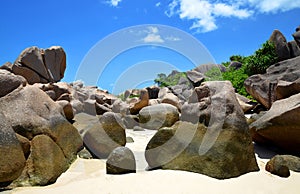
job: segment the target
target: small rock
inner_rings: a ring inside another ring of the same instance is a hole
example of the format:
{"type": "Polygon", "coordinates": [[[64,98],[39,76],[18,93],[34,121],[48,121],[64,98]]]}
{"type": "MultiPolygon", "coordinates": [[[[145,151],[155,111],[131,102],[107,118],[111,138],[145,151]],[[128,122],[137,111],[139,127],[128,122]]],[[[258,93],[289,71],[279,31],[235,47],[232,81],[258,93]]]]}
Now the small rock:
{"type": "Polygon", "coordinates": [[[85,148],[83,149],[79,152],[78,153],[77,155],[81,158],[84,159],[93,159],[93,157],[91,153],[85,148]]]}
{"type": "Polygon", "coordinates": [[[281,177],[289,177],[290,175],[289,169],[290,170],[297,172],[300,172],[300,158],[295,156],[289,155],[275,155],[266,165],[266,170],[271,173],[277,175],[281,177]]]}
{"type": "Polygon", "coordinates": [[[126,143],[134,143],[134,139],[131,137],[126,137],[126,143]]]}
{"type": "Polygon", "coordinates": [[[136,173],[136,163],[135,158],[133,153],[129,148],[125,147],[119,147],[115,149],[114,149],[110,155],[109,156],[106,163],[106,170],[107,174],[119,174],[136,173]]]}

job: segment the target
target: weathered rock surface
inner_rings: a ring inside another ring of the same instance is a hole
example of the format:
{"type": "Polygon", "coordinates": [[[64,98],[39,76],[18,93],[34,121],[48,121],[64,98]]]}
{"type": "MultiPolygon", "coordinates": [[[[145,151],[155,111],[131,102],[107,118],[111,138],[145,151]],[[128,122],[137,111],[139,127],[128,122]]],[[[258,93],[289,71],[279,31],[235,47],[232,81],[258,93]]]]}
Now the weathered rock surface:
{"type": "Polygon", "coordinates": [[[257,104],[258,103],[254,103],[249,99],[248,98],[237,93],[236,92],[236,96],[239,103],[244,113],[245,113],[253,109],[257,104]]]}
{"type": "Polygon", "coordinates": [[[266,74],[261,75],[261,74],[251,76],[244,82],[247,92],[263,105],[267,108],[270,108],[275,101],[280,99],[287,98],[291,96],[300,92],[300,57],[296,57],[291,59],[280,62],[271,66],[267,69],[266,74]]]}
{"type": "Polygon", "coordinates": [[[21,174],[25,165],[25,159],[23,151],[21,146],[13,130],[10,125],[6,120],[5,116],[1,113],[0,114],[0,151],[1,155],[0,160],[0,188],[2,184],[3,186],[7,185],[12,181],[19,177],[21,174]]]}
{"type": "Polygon", "coordinates": [[[297,172],[300,172],[300,158],[295,156],[289,155],[275,155],[266,165],[266,170],[273,174],[283,177],[289,177],[290,175],[289,169],[290,170],[297,172]]]}
{"type": "Polygon", "coordinates": [[[296,30],[296,32],[292,35],[294,39],[300,48],[300,33],[299,26],[296,30]]]}
{"type": "Polygon", "coordinates": [[[282,61],[291,58],[290,53],[289,47],[286,39],[282,33],[278,30],[274,30],[270,38],[269,39],[270,42],[274,43],[276,51],[278,58],[279,61],[282,61]]]}
{"type": "Polygon", "coordinates": [[[44,185],[46,185],[55,182],[57,178],[61,175],[61,173],[67,170],[69,166],[68,160],[66,159],[62,150],[49,136],[45,135],[36,135],[31,142],[31,152],[26,162],[26,166],[21,176],[16,180],[12,183],[18,186],[44,185]]]}
{"type": "Polygon", "coordinates": [[[156,86],[150,86],[152,87],[148,87],[146,88],[148,92],[149,98],[150,99],[157,99],[158,98],[158,94],[160,90],[160,88],[156,86]]]}
{"type": "Polygon", "coordinates": [[[66,55],[62,47],[55,46],[45,50],[35,47],[31,47],[26,49],[22,52],[14,63],[12,67],[12,71],[14,74],[23,76],[27,80],[29,84],[40,83],[56,82],[61,80],[64,76],[64,72],[66,68],[66,55]]]}
{"type": "Polygon", "coordinates": [[[155,105],[151,106],[148,106],[142,109],[139,114],[139,121],[144,128],[157,130],[162,127],[167,127],[172,126],[175,122],[179,120],[179,114],[178,109],[174,106],[170,104],[166,104],[164,103],[162,104],[155,105]]]}
{"type": "Polygon", "coordinates": [[[136,171],[136,164],[135,157],[133,153],[129,148],[125,147],[119,147],[115,149],[114,149],[110,155],[109,156],[106,162],[106,170],[107,174],[120,174],[135,173],[136,171]]]}
{"type": "MultiPolygon", "coordinates": [[[[235,96],[235,93],[231,83],[227,82],[204,82],[199,88],[195,88],[194,94],[190,100],[190,105],[196,107],[197,111],[195,111],[191,117],[195,117],[196,124],[180,121],[171,127],[160,129],[149,142],[146,149],[145,156],[148,163],[151,168],[155,168],[160,167],[164,169],[183,170],[200,173],[220,179],[236,177],[246,173],[258,170],[253,147],[252,141],[247,123],[242,110],[235,96]]],[[[189,116],[184,114],[192,114],[182,109],[183,118],[188,118],[189,116]]]]}
{"type": "Polygon", "coordinates": [[[250,130],[254,141],[265,144],[267,143],[271,143],[287,151],[295,154],[300,155],[300,103],[300,94],[296,94],[286,99],[275,101],[270,110],[250,125],[250,130]]]}
{"type": "MultiPolygon", "coordinates": [[[[16,89],[8,95],[0,98],[0,109],[5,116],[7,121],[12,127],[14,131],[31,142],[30,152],[24,169],[21,176],[12,184],[12,186],[21,185],[42,185],[50,183],[56,180],[57,177],[67,169],[60,166],[61,165],[68,166],[76,157],[77,152],[82,148],[82,140],[78,132],[63,116],[62,108],[57,104],[45,93],[36,86],[26,86],[26,87],[16,89]],[[55,162],[51,161],[54,158],[49,158],[53,152],[60,152],[60,157],[55,158],[55,162]],[[45,168],[43,162],[46,160],[51,162],[54,167],[45,168]],[[33,162],[30,161],[35,153],[35,148],[41,152],[33,162]],[[51,150],[50,147],[42,147],[46,146],[46,142],[51,140],[51,147],[56,147],[51,150]],[[34,140],[36,136],[43,136],[43,140],[39,141],[34,140]],[[42,169],[36,174],[38,168],[42,169]]],[[[29,154],[24,151],[23,156],[29,154]]]]}
{"type": "Polygon", "coordinates": [[[130,113],[133,114],[138,114],[141,109],[149,105],[149,97],[148,90],[144,89],[143,88],[140,92],[140,95],[139,100],[138,100],[135,102],[130,104],[130,113]]]}
{"type": "Polygon", "coordinates": [[[204,80],[205,78],[204,74],[195,70],[193,70],[185,72],[187,73],[187,78],[190,80],[194,87],[198,87],[204,80]]]}
{"type": "Polygon", "coordinates": [[[290,41],[292,42],[288,42],[288,44],[290,52],[291,58],[293,58],[299,56],[300,56],[300,50],[299,46],[298,46],[296,41],[290,41]]]}
{"type": "Polygon", "coordinates": [[[179,99],[175,94],[171,93],[168,93],[162,98],[161,103],[163,103],[170,104],[174,106],[180,111],[181,111],[181,105],[179,99]]]}
{"type": "Polygon", "coordinates": [[[26,79],[21,76],[15,75],[6,70],[2,69],[0,69],[0,97],[2,97],[8,94],[19,87],[20,86],[25,86],[26,84],[26,79]]]}
{"type": "Polygon", "coordinates": [[[112,151],[116,148],[122,146],[126,145],[126,139],[125,128],[122,122],[122,120],[119,114],[110,112],[106,112],[99,120],[99,123],[96,123],[89,128],[86,132],[83,137],[84,143],[86,147],[91,153],[94,157],[101,158],[107,158],[112,151]]]}

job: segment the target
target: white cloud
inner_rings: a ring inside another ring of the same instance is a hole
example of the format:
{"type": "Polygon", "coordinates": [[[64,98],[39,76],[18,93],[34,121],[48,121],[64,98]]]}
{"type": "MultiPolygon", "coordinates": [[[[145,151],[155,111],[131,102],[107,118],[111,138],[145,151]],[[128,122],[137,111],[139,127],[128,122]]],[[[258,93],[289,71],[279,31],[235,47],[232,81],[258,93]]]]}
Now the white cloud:
{"type": "Polygon", "coordinates": [[[149,34],[142,40],[146,43],[163,43],[164,41],[159,34],[149,34]]]}
{"type": "Polygon", "coordinates": [[[109,3],[109,4],[114,7],[117,7],[118,5],[122,0],[111,0],[107,2],[109,3]]]}
{"type": "Polygon", "coordinates": [[[291,10],[296,8],[300,8],[300,1],[298,0],[248,0],[249,5],[250,4],[261,13],[272,13],[283,12],[291,10]]]}
{"type": "Polygon", "coordinates": [[[159,2],[155,4],[156,7],[160,7],[161,6],[161,2],[159,2]]]}
{"type": "Polygon", "coordinates": [[[164,41],[159,33],[159,29],[156,27],[150,26],[149,28],[148,26],[147,32],[146,30],[147,35],[144,39],[143,37],[143,42],[148,43],[163,43],[164,41]]]}
{"type": "Polygon", "coordinates": [[[164,13],[169,17],[178,16],[183,20],[189,20],[193,22],[192,26],[189,28],[194,29],[198,32],[207,32],[215,30],[218,28],[217,23],[217,19],[221,17],[233,17],[241,19],[245,19],[250,17],[256,13],[272,13],[288,11],[296,8],[300,8],[300,0],[226,0],[228,1],[222,0],[173,0],[169,3],[168,8],[164,13]]]}

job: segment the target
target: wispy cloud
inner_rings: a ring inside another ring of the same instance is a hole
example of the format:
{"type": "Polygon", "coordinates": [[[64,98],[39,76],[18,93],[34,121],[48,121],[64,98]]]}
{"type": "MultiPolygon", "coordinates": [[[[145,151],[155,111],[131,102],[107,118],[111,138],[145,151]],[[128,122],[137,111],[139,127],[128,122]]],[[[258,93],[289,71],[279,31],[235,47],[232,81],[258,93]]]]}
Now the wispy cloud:
{"type": "Polygon", "coordinates": [[[161,2],[159,2],[155,4],[156,7],[160,7],[161,6],[161,2]]]}
{"type": "Polygon", "coordinates": [[[193,22],[190,28],[194,29],[198,32],[207,32],[215,30],[218,28],[217,23],[218,18],[226,18],[233,17],[241,19],[245,19],[250,17],[255,14],[272,13],[283,12],[291,10],[296,8],[300,8],[300,0],[235,0],[227,0],[229,1],[221,0],[216,1],[214,0],[173,0],[169,3],[168,8],[165,13],[168,17],[179,16],[183,20],[189,20],[193,22]]]}
{"type": "Polygon", "coordinates": [[[165,39],[169,41],[173,41],[173,42],[177,41],[181,41],[181,38],[173,36],[167,36],[165,39]]]}

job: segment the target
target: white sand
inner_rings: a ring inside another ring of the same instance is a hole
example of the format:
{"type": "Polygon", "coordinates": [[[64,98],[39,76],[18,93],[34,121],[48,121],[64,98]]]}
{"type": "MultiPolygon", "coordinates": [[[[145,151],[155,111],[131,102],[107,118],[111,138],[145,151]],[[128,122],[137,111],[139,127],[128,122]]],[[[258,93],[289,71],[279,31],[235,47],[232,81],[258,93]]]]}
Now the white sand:
{"type": "Polygon", "coordinates": [[[125,194],[130,193],[145,194],[149,193],[162,194],[187,194],[191,193],[220,194],[300,194],[300,173],[291,172],[290,178],[281,178],[264,171],[265,163],[269,160],[259,158],[273,154],[270,152],[265,152],[265,150],[258,149],[257,160],[261,169],[260,172],[255,172],[246,174],[239,177],[225,180],[219,180],[200,174],[180,171],[164,170],[147,171],[143,170],[147,167],[143,152],[147,143],[156,131],[149,131],[135,132],[129,129],[126,135],[133,138],[135,142],[127,144],[127,147],[131,148],[135,154],[137,162],[137,173],[124,175],[106,175],[105,170],[105,160],[91,160],[77,159],[68,171],[61,175],[55,184],[44,187],[38,187],[18,188],[7,193],[30,194],[51,194],[55,193],[60,194],[69,194],[73,193],[84,194],[125,194]]]}

